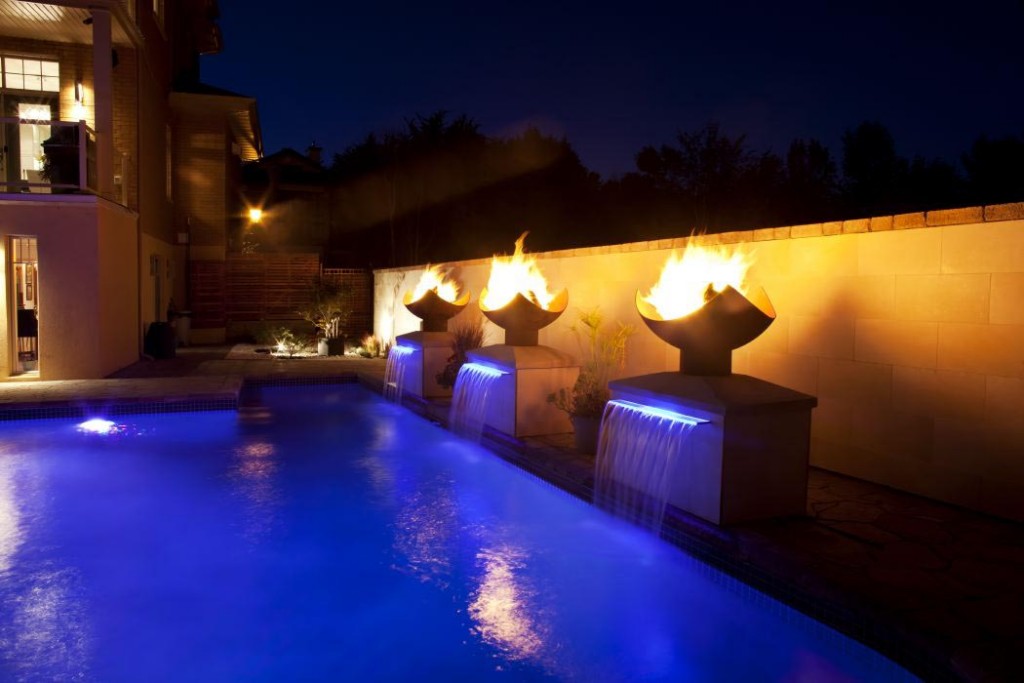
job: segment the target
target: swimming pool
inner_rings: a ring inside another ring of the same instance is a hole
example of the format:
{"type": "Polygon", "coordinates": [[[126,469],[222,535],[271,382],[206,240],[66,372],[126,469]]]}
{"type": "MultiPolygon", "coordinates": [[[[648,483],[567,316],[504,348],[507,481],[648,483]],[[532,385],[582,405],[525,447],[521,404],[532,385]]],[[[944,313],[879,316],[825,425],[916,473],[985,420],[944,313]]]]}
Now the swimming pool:
{"type": "Polygon", "coordinates": [[[118,429],[107,435],[79,431],[77,421],[47,420],[0,424],[0,680],[191,681],[631,681],[742,681],[908,680],[911,676],[881,656],[760,594],[437,427],[352,384],[333,387],[264,389],[265,410],[132,416],[117,419],[118,429]]]}

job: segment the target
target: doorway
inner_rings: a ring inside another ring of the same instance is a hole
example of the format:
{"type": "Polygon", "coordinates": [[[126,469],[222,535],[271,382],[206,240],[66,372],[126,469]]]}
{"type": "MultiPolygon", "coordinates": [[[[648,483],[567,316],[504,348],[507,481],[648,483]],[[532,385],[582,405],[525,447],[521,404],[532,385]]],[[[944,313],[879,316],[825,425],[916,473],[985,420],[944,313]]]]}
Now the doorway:
{"type": "MultiPolygon", "coordinates": [[[[49,192],[49,188],[39,185],[47,183],[44,170],[46,156],[44,143],[53,141],[55,132],[61,140],[77,133],[75,128],[52,129],[50,123],[54,117],[55,102],[49,98],[36,96],[16,96],[5,94],[3,100],[4,115],[9,117],[2,130],[2,148],[3,152],[0,171],[9,191],[49,192]]],[[[61,182],[68,182],[72,179],[57,178],[61,182]]]]}
{"type": "Polygon", "coordinates": [[[11,316],[11,330],[13,365],[11,375],[38,375],[39,351],[39,334],[38,317],[40,296],[39,284],[37,238],[20,236],[10,238],[9,249],[9,272],[14,285],[11,289],[12,299],[9,310],[14,311],[15,315],[11,316]]]}

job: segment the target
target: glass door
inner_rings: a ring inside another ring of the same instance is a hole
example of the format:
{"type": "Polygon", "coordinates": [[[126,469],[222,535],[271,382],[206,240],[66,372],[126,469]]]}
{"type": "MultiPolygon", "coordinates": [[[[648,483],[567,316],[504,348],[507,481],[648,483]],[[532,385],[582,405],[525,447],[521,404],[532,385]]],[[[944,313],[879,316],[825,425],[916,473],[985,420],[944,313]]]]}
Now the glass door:
{"type": "Polygon", "coordinates": [[[15,314],[12,318],[12,354],[14,361],[12,371],[12,375],[22,375],[30,373],[38,373],[39,347],[38,315],[39,309],[39,286],[37,240],[35,237],[11,237],[8,251],[9,257],[9,270],[14,286],[10,289],[13,296],[10,308],[15,314]]]}
{"type": "Polygon", "coordinates": [[[47,192],[49,188],[33,187],[29,185],[49,182],[43,172],[46,162],[44,142],[50,141],[56,131],[49,123],[56,118],[55,102],[51,102],[49,98],[36,95],[20,96],[6,94],[3,99],[5,116],[18,119],[17,123],[7,123],[4,127],[3,153],[4,161],[4,177],[13,192],[20,186],[23,191],[47,192]]]}

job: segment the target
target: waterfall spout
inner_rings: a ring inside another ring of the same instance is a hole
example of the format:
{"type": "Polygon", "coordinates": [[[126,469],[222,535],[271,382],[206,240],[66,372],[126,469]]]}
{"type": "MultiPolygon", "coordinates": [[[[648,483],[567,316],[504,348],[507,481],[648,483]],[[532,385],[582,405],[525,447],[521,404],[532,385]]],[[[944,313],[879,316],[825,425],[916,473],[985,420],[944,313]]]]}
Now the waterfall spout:
{"type": "Polygon", "coordinates": [[[679,474],[677,465],[679,460],[686,457],[685,446],[693,429],[705,421],[681,414],[622,400],[612,400],[607,403],[602,420],[596,461],[594,501],[596,505],[657,533],[661,528],[671,482],[679,474]]]}
{"type": "Polygon", "coordinates": [[[412,360],[415,349],[406,346],[396,345],[391,350],[387,359],[384,378],[384,396],[390,400],[401,403],[403,389],[408,368],[412,360]]]}
{"type": "Polygon", "coordinates": [[[488,397],[494,384],[506,373],[489,366],[477,363],[470,362],[462,365],[456,379],[450,411],[449,422],[450,430],[462,436],[479,442],[489,407],[488,397]]]}

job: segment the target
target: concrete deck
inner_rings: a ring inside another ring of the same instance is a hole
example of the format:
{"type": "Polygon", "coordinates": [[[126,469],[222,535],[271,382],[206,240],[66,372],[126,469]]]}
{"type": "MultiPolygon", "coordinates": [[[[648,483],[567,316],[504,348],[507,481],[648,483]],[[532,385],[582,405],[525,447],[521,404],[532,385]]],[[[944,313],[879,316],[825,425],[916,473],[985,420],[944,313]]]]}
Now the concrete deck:
{"type": "MultiPolygon", "coordinates": [[[[672,515],[666,537],[696,555],[883,652],[926,680],[1024,681],[1024,601],[1024,527],[872,484],[811,468],[807,517],[720,528],[681,513],[672,515]]],[[[0,410],[7,412],[48,406],[212,399],[239,396],[244,380],[356,376],[371,386],[381,386],[385,362],[378,359],[273,359],[247,348],[203,347],[182,349],[173,360],[141,361],[104,380],[55,382],[21,381],[0,383],[0,410]]],[[[485,443],[503,457],[588,500],[592,489],[593,459],[574,452],[569,435],[515,441],[493,433],[485,436],[485,443]]],[[[410,408],[432,419],[446,421],[446,405],[407,401],[410,408]]]]}

